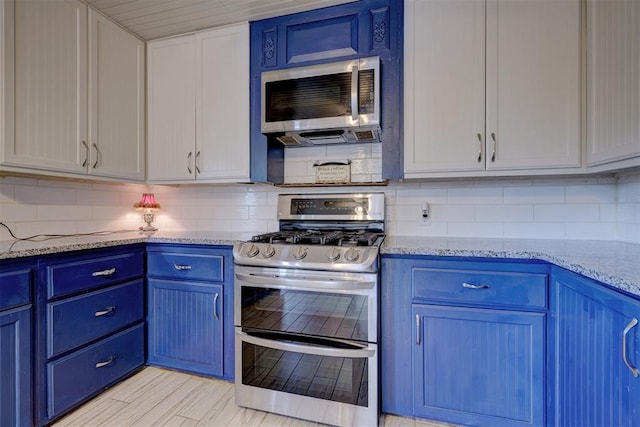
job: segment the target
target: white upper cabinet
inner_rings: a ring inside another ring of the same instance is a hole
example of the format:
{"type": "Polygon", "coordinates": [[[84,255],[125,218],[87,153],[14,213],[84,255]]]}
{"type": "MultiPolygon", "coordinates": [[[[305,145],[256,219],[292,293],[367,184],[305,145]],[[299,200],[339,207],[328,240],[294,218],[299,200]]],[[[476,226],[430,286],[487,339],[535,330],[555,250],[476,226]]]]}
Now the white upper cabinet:
{"type": "Polygon", "coordinates": [[[236,181],[249,179],[249,140],[250,136],[249,123],[250,103],[249,86],[249,23],[245,23],[196,34],[196,147],[196,167],[199,179],[229,180],[236,181]]]}
{"type": "Polygon", "coordinates": [[[148,126],[149,131],[148,178],[150,182],[182,182],[196,179],[205,182],[232,182],[247,181],[249,177],[249,30],[247,22],[185,36],[155,41],[148,43],[148,126]]]}
{"type": "Polygon", "coordinates": [[[587,164],[599,170],[607,170],[640,165],[640,2],[636,0],[605,1],[592,0],[587,3],[587,50],[587,164]]]}
{"type": "Polygon", "coordinates": [[[581,11],[579,0],[458,0],[405,0],[405,178],[415,178],[433,176],[467,176],[491,174],[495,171],[511,171],[497,174],[532,173],[558,173],[563,169],[578,168],[582,165],[581,134],[581,57],[580,53],[581,11]]]}
{"type": "Polygon", "coordinates": [[[144,43],[101,15],[90,10],[89,17],[90,46],[89,51],[89,109],[91,113],[89,119],[90,148],[89,165],[89,173],[104,176],[141,180],[145,180],[145,117],[144,113],[145,91],[144,43]]]}
{"type": "Polygon", "coordinates": [[[144,43],[100,15],[89,10],[85,4],[76,0],[41,1],[21,0],[6,0],[2,2],[4,19],[3,40],[6,78],[4,108],[13,113],[4,115],[5,123],[2,168],[13,171],[66,176],[91,175],[117,179],[144,180],[144,43]]]}
{"type": "Polygon", "coordinates": [[[48,1],[9,0],[14,13],[14,37],[15,71],[15,117],[14,138],[5,140],[4,157],[5,164],[55,171],[85,173],[88,162],[87,101],[87,6],[78,0],[48,1]]]}
{"type": "Polygon", "coordinates": [[[148,77],[147,83],[148,139],[148,177],[149,181],[176,180],[190,180],[195,178],[194,158],[195,152],[195,35],[190,35],[147,43],[147,55],[148,77]]]}

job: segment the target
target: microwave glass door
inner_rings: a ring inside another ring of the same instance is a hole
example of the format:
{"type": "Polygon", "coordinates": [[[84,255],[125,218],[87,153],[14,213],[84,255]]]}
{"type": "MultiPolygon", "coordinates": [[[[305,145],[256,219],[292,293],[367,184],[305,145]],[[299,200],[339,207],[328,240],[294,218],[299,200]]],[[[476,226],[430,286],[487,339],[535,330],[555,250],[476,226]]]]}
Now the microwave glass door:
{"type": "MultiPolygon", "coordinates": [[[[265,100],[266,104],[265,117],[267,123],[348,116],[352,116],[351,95],[352,74],[348,72],[299,78],[269,82],[265,83],[265,100]]],[[[358,71],[358,114],[372,114],[375,108],[374,77],[374,69],[358,71]]]]}

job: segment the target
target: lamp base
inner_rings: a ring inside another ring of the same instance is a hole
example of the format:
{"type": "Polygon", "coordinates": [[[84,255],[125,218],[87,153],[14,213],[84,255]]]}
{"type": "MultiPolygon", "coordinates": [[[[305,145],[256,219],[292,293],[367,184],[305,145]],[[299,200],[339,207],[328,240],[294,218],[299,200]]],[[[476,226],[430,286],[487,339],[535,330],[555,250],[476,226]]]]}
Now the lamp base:
{"type": "Polygon", "coordinates": [[[158,228],[148,225],[144,227],[139,227],[139,231],[146,232],[154,232],[158,230],[158,228]]]}

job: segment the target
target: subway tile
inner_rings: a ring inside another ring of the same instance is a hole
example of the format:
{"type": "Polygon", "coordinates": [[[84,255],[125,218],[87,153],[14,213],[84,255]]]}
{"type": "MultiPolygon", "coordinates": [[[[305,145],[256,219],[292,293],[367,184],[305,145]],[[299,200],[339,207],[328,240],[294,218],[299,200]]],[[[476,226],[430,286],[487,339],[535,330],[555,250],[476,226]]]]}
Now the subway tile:
{"type": "Polygon", "coordinates": [[[533,205],[524,204],[522,205],[511,204],[509,205],[479,205],[475,206],[475,221],[482,222],[532,222],[534,217],[534,209],[533,205]]]}
{"type": "Polygon", "coordinates": [[[504,232],[503,237],[508,238],[539,239],[562,239],[566,238],[566,229],[564,223],[504,223],[503,228],[504,232]]]}
{"type": "MultiPolygon", "coordinates": [[[[118,205],[120,204],[120,193],[116,191],[105,191],[83,190],[77,190],[77,204],[82,205],[103,205],[107,206],[118,205]]],[[[131,205],[140,200],[140,196],[138,199],[131,202],[131,205]]]]}
{"type": "Polygon", "coordinates": [[[447,224],[447,235],[453,237],[483,237],[487,238],[496,237],[503,237],[503,223],[477,223],[473,222],[465,223],[450,223],[447,224]]]}
{"type": "Polygon", "coordinates": [[[503,197],[503,188],[487,188],[469,187],[467,188],[452,188],[447,190],[447,203],[456,204],[479,204],[498,203],[502,203],[503,197]]]}
{"type": "Polygon", "coordinates": [[[92,209],[90,206],[68,205],[40,205],[37,209],[37,220],[42,221],[53,221],[76,220],[86,220],[92,218],[92,209]]]}
{"type": "Polygon", "coordinates": [[[565,186],[533,186],[531,187],[505,187],[503,190],[503,204],[530,204],[553,203],[564,203],[565,199],[565,186]]]}
{"type": "Polygon", "coordinates": [[[608,240],[615,236],[617,231],[617,226],[615,223],[601,222],[598,223],[573,221],[571,222],[567,222],[566,227],[566,238],[578,240],[608,240]]]}
{"type": "Polygon", "coordinates": [[[27,185],[16,185],[14,190],[15,192],[15,201],[20,203],[31,204],[76,204],[76,190],[72,189],[58,188],[52,188],[27,185]]]}
{"type": "Polygon", "coordinates": [[[567,186],[565,190],[566,197],[564,202],[568,203],[614,203],[616,200],[616,194],[615,185],[605,185],[600,184],[596,185],[574,186],[567,186]]]}
{"type": "Polygon", "coordinates": [[[38,217],[38,206],[34,205],[18,203],[8,203],[0,205],[0,221],[5,222],[13,222],[36,221],[38,217]]]}
{"type": "Polygon", "coordinates": [[[534,221],[537,222],[595,222],[599,221],[599,205],[595,204],[542,204],[534,206],[534,221]]]}

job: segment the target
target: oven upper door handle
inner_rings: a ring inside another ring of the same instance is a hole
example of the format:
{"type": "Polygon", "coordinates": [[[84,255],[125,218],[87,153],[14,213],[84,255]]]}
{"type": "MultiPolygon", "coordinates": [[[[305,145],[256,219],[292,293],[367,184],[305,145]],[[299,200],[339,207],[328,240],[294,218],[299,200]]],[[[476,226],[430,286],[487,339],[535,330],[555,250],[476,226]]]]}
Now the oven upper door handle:
{"type": "Polygon", "coordinates": [[[341,290],[350,289],[372,289],[375,285],[374,281],[338,280],[316,280],[300,276],[296,277],[287,277],[270,275],[235,273],[236,279],[254,285],[288,286],[302,288],[342,289],[341,290]]]}
{"type": "Polygon", "coordinates": [[[375,356],[375,349],[366,347],[355,349],[350,349],[323,347],[288,343],[254,336],[237,330],[236,334],[242,337],[242,340],[249,343],[278,350],[333,357],[352,358],[368,358],[375,356]]]}

